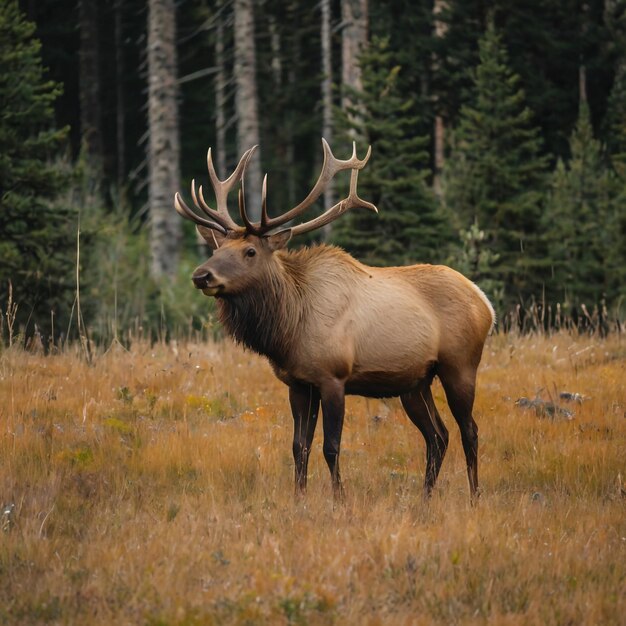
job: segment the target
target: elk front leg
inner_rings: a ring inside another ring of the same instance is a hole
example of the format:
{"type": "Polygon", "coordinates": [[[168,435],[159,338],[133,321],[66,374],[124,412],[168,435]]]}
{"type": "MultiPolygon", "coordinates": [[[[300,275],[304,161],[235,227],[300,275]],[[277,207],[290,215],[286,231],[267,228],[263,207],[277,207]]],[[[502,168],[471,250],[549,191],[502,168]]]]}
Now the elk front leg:
{"type": "Polygon", "coordinates": [[[333,380],[322,386],[321,391],[321,401],[322,405],[324,437],[323,450],[324,456],[330,471],[333,488],[333,494],[336,500],[343,498],[343,490],[340,477],[339,462],[339,457],[345,406],[345,391],[343,381],[333,380]]]}
{"type": "Polygon", "coordinates": [[[319,390],[311,385],[295,383],[289,389],[289,398],[294,421],[293,452],[295,467],[295,492],[302,494],[306,491],[308,460],[318,417],[320,398],[319,390]]]}

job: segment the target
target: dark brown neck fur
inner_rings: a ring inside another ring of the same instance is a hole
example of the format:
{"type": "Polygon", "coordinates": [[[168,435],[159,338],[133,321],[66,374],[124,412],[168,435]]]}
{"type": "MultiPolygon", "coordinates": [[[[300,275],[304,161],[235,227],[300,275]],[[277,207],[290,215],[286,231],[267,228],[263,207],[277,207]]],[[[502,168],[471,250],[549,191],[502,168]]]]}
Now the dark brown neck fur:
{"type": "Polygon", "coordinates": [[[291,350],[299,327],[307,309],[305,293],[306,288],[305,265],[300,254],[281,251],[275,254],[265,281],[241,293],[218,298],[218,307],[219,319],[230,335],[238,342],[258,353],[268,357],[275,363],[281,366],[291,350]]]}

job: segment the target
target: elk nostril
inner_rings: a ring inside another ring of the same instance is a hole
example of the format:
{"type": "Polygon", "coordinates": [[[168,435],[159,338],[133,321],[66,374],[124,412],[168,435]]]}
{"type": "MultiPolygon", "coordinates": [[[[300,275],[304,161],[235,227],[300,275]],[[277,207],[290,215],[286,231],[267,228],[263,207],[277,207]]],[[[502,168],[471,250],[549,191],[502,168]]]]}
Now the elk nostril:
{"type": "Polygon", "coordinates": [[[202,288],[204,287],[213,280],[213,274],[209,271],[203,271],[205,272],[200,272],[192,274],[192,280],[194,284],[197,288],[202,288]]]}

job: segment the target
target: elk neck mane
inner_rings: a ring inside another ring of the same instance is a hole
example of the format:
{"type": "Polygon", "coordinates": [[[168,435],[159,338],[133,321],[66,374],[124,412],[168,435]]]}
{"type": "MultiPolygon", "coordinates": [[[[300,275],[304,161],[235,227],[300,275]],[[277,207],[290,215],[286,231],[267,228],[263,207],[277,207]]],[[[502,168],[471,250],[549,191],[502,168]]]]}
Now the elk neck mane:
{"type": "Polygon", "coordinates": [[[312,267],[324,259],[337,263],[337,257],[344,257],[353,261],[351,257],[339,249],[324,245],[309,247],[293,251],[283,250],[275,252],[263,280],[241,293],[217,298],[219,320],[233,339],[256,352],[266,356],[279,365],[294,346],[303,321],[312,306],[311,298],[317,290],[311,283],[312,267]]]}

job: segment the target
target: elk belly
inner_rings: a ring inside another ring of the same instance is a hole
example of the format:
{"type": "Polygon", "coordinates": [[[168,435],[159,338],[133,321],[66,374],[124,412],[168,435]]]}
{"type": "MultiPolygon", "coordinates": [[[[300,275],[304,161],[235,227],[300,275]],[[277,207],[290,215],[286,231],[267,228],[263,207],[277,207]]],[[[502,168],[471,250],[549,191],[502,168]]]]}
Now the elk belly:
{"type": "Polygon", "coordinates": [[[346,383],[345,389],[347,394],[378,398],[399,396],[416,388],[420,381],[431,374],[436,363],[430,360],[419,367],[414,366],[401,371],[354,371],[346,383]]]}
{"type": "Polygon", "coordinates": [[[347,382],[345,388],[345,394],[376,398],[396,397],[414,389],[417,383],[415,379],[403,373],[375,372],[370,372],[350,378],[347,382]]]}

